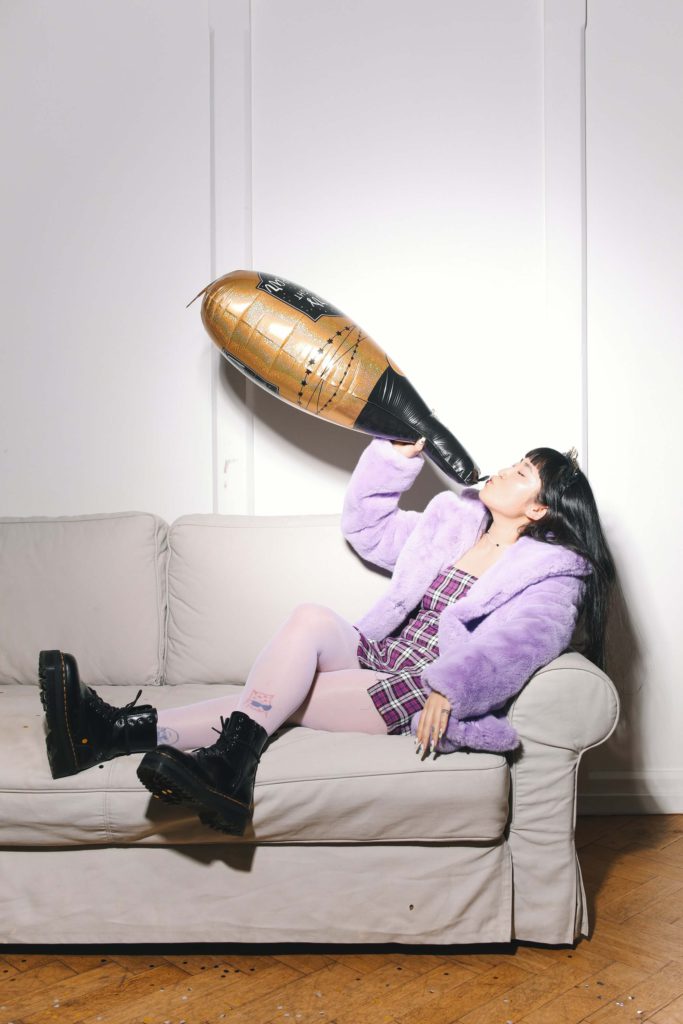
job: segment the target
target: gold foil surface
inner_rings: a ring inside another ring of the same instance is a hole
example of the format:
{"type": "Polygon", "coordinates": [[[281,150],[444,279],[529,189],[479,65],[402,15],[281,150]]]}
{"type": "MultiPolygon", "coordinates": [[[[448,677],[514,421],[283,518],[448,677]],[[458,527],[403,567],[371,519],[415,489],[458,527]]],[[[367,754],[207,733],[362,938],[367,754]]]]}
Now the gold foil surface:
{"type": "Polygon", "coordinates": [[[370,336],[345,315],[323,315],[317,321],[268,292],[257,288],[260,278],[257,272],[235,271],[216,280],[205,289],[201,312],[202,320],[209,335],[225,357],[263,387],[301,410],[347,427],[352,427],[377,381],[389,364],[399,375],[403,373],[370,336]]]}

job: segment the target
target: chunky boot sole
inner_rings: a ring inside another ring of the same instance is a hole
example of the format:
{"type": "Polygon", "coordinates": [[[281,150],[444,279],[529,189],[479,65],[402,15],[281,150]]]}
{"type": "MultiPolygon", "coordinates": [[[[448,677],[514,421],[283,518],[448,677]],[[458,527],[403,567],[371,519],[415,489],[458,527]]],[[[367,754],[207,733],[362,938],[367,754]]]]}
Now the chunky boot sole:
{"type": "Polygon", "coordinates": [[[170,804],[181,804],[189,806],[197,812],[202,823],[218,831],[233,835],[243,835],[247,825],[253,814],[253,805],[249,808],[244,804],[212,788],[209,783],[198,776],[183,758],[182,752],[170,747],[158,747],[145,755],[137,769],[138,778],[154,797],[170,804]]]}
{"type": "Polygon", "coordinates": [[[52,775],[55,779],[77,774],[80,770],[73,737],[70,730],[67,712],[67,702],[73,683],[66,668],[61,651],[41,651],[39,657],[39,676],[40,698],[46,715],[48,730],[46,741],[48,759],[52,775]]]}

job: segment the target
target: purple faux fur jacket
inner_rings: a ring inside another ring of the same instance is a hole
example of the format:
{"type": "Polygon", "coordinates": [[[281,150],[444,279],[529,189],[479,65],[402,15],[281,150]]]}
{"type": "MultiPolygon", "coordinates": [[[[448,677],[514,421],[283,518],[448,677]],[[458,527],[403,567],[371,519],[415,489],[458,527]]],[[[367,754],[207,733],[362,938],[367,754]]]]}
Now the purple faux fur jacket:
{"type": "MultiPolygon", "coordinates": [[[[424,687],[446,696],[452,707],[447,729],[437,748],[441,753],[466,748],[495,751],[509,750],[519,745],[519,736],[503,714],[503,706],[524,687],[531,675],[561,654],[571,642],[590,565],[584,558],[564,547],[522,537],[472,585],[467,595],[445,608],[439,619],[438,638],[439,656],[422,671],[424,687]]],[[[486,528],[488,512],[476,488],[465,488],[459,495],[448,489],[434,496],[423,512],[398,509],[399,495],[413,484],[425,461],[422,453],[407,459],[388,439],[373,438],[361,455],[346,490],[341,520],[342,534],[363,559],[393,572],[386,591],[354,625],[372,640],[385,639],[417,607],[432,580],[473,546],[486,528]]],[[[419,715],[412,716],[411,731],[415,736],[419,715]]]]}

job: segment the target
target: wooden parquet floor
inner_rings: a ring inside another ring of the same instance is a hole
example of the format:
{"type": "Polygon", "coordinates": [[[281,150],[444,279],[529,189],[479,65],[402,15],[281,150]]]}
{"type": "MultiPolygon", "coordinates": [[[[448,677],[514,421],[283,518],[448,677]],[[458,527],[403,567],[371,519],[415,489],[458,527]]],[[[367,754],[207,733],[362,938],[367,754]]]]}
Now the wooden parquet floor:
{"type": "Polygon", "coordinates": [[[590,910],[591,935],[570,948],[519,943],[491,946],[410,947],[392,944],[386,946],[226,947],[162,947],[150,953],[149,947],[0,947],[0,1024],[272,1024],[526,1024],[611,1024],[646,1021],[656,1024],[683,1024],[683,815],[579,817],[576,838],[590,910]]]}

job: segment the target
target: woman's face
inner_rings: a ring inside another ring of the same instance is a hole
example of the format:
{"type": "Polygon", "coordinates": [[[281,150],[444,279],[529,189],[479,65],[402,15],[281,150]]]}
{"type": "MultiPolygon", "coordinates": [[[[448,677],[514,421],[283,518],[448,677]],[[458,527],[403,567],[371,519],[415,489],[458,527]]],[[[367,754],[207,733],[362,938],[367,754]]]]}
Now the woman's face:
{"type": "Polygon", "coordinates": [[[479,493],[482,502],[492,511],[513,519],[526,517],[535,520],[541,519],[547,507],[538,502],[538,495],[541,488],[541,479],[536,467],[526,458],[501,470],[489,479],[479,493]]]}

